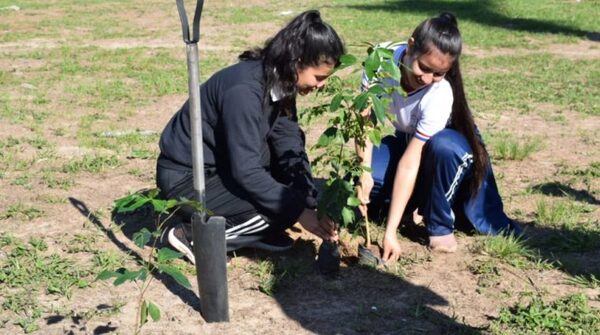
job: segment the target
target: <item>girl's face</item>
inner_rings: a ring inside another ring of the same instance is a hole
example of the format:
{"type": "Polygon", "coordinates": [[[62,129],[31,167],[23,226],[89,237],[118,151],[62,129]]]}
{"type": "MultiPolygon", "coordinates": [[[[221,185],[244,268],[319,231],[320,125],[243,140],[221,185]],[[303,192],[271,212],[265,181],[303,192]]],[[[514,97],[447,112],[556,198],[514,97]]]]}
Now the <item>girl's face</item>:
{"type": "Polygon", "coordinates": [[[296,83],[299,95],[305,95],[311,92],[316,89],[320,88],[325,85],[326,81],[332,72],[334,68],[333,63],[326,62],[322,62],[317,66],[311,66],[304,68],[297,68],[297,83],[296,83]]]}
{"type": "Polygon", "coordinates": [[[440,52],[436,47],[431,46],[429,52],[425,54],[414,54],[413,48],[414,40],[411,38],[406,54],[403,61],[405,67],[403,73],[404,88],[409,92],[417,90],[423,87],[442,80],[453,65],[455,58],[449,54],[440,52]]]}

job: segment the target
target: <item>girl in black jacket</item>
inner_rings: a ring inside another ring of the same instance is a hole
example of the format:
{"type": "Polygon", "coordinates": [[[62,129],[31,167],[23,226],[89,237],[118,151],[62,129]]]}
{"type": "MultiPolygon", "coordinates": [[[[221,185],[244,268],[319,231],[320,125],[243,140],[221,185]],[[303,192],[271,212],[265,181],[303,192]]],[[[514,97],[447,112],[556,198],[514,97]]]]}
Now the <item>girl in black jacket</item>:
{"type": "MultiPolygon", "coordinates": [[[[333,222],[326,217],[319,220],[316,213],[316,192],[304,146],[304,135],[297,122],[295,101],[297,94],[307,94],[317,88],[322,87],[344,52],[344,46],[334,29],[322,20],[318,11],[308,11],[299,15],[267,42],[263,48],[244,52],[239,56],[240,62],[216,73],[200,87],[202,114],[204,165],[206,184],[206,207],[212,214],[226,217],[226,238],[228,251],[248,246],[276,251],[290,249],[292,240],[283,231],[297,222],[318,237],[328,240],[337,238],[333,222]]],[[[186,102],[165,127],[160,140],[160,154],[157,164],[157,184],[165,198],[194,198],[189,102],[186,102]]],[[[190,245],[191,235],[190,219],[194,209],[181,208],[181,221],[168,231],[168,242],[194,263],[195,259],[190,245]]]]}

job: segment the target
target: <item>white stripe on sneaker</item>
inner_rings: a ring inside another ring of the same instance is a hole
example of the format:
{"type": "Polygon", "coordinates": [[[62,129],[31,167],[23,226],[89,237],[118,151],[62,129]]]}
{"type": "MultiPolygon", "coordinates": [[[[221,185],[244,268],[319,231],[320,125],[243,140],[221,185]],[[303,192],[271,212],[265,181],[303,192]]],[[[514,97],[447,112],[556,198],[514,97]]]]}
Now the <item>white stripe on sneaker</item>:
{"type": "Polygon", "coordinates": [[[268,227],[269,226],[264,220],[260,220],[259,222],[253,225],[232,233],[226,233],[226,235],[242,235],[245,233],[247,234],[248,231],[251,231],[264,226],[264,228],[263,229],[268,227]]]}
{"type": "Polygon", "coordinates": [[[171,228],[168,234],[168,242],[178,251],[185,255],[192,264],[195,264],[195,257],[192,251],[179,240],[174,234],[174,228],[171,228]]]}
{"type": "Polygon", "coordinates": [[[261,217],[260,215],[256,215],[256,216],[252,218],[241,224],[235,226],[228,229],[226,229],[226,233],[232,233],[253,223],[262,218],[261,217]]]}

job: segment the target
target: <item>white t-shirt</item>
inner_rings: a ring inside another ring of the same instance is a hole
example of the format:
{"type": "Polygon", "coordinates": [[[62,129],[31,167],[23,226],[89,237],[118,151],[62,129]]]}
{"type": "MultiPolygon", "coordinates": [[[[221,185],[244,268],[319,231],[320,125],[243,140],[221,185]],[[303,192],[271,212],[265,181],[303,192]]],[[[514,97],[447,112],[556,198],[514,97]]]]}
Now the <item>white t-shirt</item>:
{"type": "MultiPolygon", "coordinates": [[[[447,80],[444,79],[438,82],[433,83],[418,90],[404,97],[397,92],[393,93],[389,111],[397,116],[393,124],[397,130],[414,136],[423,141],[427,141],[434,135],[445,128],[449,122],[450,116],[452,110],[453,98],[452,88],[447,80]]],[[[397,46],[394,52],[394,59],[398,65],[405,52],[407,44],[402,44],[397,46]]],[[[362,88],[367,90],[368,84],[367,77],[363,73],[362,88]]]]}

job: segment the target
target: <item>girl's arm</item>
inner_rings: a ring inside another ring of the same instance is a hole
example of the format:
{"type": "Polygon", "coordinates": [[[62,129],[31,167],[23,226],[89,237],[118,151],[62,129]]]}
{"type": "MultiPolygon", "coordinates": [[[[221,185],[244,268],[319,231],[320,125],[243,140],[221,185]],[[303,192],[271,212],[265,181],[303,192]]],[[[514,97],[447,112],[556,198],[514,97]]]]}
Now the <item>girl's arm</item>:
{"type": "MultiPolygon", "coordinates": [[[[357,196],[361,203],[359,209],[365,218],[367,214],[367,204],[369,203],[369,199],[370,193],[374,185],[373,178],[371,172],[363,171],[360,180],[359,184],[357,187],[357,196]]],[[[366,139],[364,148],[357,143],[355,145],[356,152],[358,156],[361,160],[361,165],[371,167],[372,159],[373,145],[367,137],[366,139]]],[[[361,113],[363,117],[367,118],[370,117],[370,109],[366,109],[361,113]]]]}
{"type": "Polygon", "coordinates": [[[383,261],[396,261],[400,254],[400,248],[396,233],[407,204],[414,189],[419,169],[423,147],[427,143],[413,136],[399,162],[394,180],[391,202],[386,225],[386,230],[384,240],[384,246],[383,261]]]}

